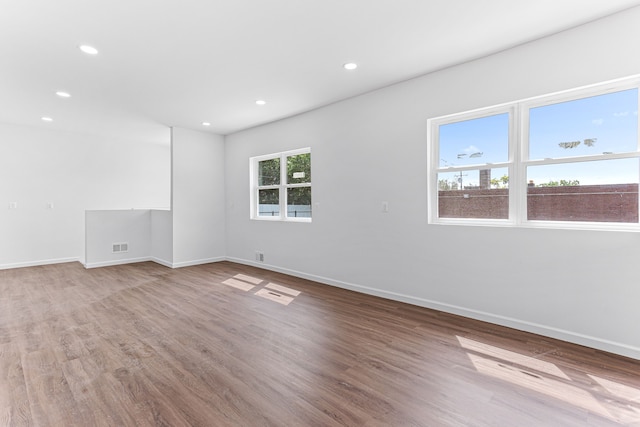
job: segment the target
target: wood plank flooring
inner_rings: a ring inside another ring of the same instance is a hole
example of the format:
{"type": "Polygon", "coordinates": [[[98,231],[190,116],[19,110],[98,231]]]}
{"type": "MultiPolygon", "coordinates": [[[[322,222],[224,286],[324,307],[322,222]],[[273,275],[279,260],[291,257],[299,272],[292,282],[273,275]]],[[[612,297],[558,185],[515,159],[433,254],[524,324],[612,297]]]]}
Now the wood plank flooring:
{"type": "Polygon", "coordinates": [[[0,426],[516,426],[640,426],[640,362],[611,354],[452,315],[356,293],[228,262],[172,270],[152,262],[87,270],[75,263],[0,271],[0,426]]]}

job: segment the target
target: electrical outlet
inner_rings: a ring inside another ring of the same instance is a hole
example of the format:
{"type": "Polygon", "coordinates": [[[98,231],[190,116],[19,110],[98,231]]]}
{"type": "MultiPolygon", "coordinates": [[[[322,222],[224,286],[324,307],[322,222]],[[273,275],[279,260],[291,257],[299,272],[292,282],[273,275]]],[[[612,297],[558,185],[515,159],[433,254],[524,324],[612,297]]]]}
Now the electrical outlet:
{"type": "Polygon", "coordinates": [[[264,253],[257,251],[255,253],[255,260],[259,262],[264,262],[264,253]]]}

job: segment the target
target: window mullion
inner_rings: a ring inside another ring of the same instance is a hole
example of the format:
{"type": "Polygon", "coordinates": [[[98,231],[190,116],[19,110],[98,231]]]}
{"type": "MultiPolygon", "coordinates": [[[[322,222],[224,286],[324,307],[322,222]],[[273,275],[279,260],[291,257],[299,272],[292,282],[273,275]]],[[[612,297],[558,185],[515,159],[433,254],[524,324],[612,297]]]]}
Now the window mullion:
{"type": "Polygon", "coordinates": [[[593,161],[610,160],[634,158],[640,157],[640,152],[621,152],[623,153],[603,154],[596,154],[587,156],[554,158],[531,160],[524,160],[523,163],[527,166],[534,166],[558,164],[563,164],[587,162],[593,161]]]}
{"type": "Polygon", "coordinates": [[[513,193],[513,203],[514,213],[513,220],[516,225],[520,225],[527,221],[527,170],[525,161],[528,157],[529,149],[529,139],[528,135],[529,123],[528,109],[520,105],[516,105],[514,109],[514,130],[513,134],[514,140],[514,186],[510,189],[513,193]]]}
{"type": "Polygon", "coordinates": [[[311,187],[311,183],[294,183],[292,184],[286,184],[286,188],[298,188],[307,187],[311,187]]]}
{"type": "MultiPolygon", "coordinates": [[[[637,149],[640,153],[640,120],[637,120],[637,129],[636,133],[637,139],[637,149]]],[[[638,104],[640,107],[640,90],[638,90],[638,104]]],[[[640,219],[640,203],[638,203],[638,216],[640,219]]],[[[638,160],[638,167],[640,173],[640,157],[638,160]]],[[[638,184],[640,189],[640,181],[638,184]]],[[[640,85],[640,82],[638,82],[637,85],[640,85]]],[[[640,197],[640,190],[639,192],[639,199],[640,197]]],[[[636,116],[637,114],[637,109],[636,111],[636,116]]]]}
{"type": "MultiPolygon", "coordinates": [[[[640,120],[637,120],[637,128],[636,132],[637,138],[637,151],[639,151],[640,153],[640,120]]],[[[636,88],[637,86],[639,90],[637,91],[638,99],[638,104],[640,107],[640,82],[638,82],[636,88]]],[[[637,110],[635,113],[637,117],[637,110]]],[[[639,202],[639,206],[640,208],[640,204],[639,202]]]]}
{"type": "Polygon", "coordinates": [[[470,165],[460,166],[455,166],[443,168],[436,168],[436,173],[443,173],[463,171],[476,170],[489,169],[493,169],[509,167],[512,162],[500,162],[498,163],[490,163],[470,165]]]}
{"type": "Polygon", "coordinates": [[[428,221],[431,222],[439,218],[438,207],[438,178],[437,180],[439,161],[439,127],[437,123],[430,123],[429,120],[428,125],[430,131],[427,136],[428,138],[428,145],[430,149],[430,157],[429,161],[430,165],[427,178],[428,190],[428,221]]]}
{"type": "Polygon", "coordinates": [[[279,195],[281,218],[286,220],[287,216],[287,179],[287,154],[282,154],[280,162],[280,180],[279,195]]]}

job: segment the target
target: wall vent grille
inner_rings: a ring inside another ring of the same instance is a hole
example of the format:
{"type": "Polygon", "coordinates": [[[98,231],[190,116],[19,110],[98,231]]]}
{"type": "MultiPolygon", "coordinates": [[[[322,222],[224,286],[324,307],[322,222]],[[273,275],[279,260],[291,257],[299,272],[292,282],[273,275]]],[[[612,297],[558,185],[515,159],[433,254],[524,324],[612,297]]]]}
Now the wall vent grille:
{"type": "Polygon", "coordinates": [[[128,243],[113,243],[112,246],[112,253],[119,253],[128,252],[128,243]]]}

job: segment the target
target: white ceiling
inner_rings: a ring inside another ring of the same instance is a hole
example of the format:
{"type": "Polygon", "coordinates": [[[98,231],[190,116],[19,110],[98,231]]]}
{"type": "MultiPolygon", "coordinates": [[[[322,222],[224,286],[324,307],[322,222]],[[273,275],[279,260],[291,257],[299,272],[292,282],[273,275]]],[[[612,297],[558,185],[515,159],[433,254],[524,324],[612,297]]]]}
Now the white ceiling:
{"type": "Polygon", "coordinates": [[[0,0],[0,122],[76,132],[155,139],[167,137],[166,126],[177,126],[225,134],[287,117],[458,63],[486,55],[575,26],[639,4],[638,0],[197,0],[0,0]],[[80,44],[93,45],[100,53],[90,57],[77,49],[80,44]],[[356,71],[345,71],[341,65],[352,60],[360,65],[356,71]],[[54,95],[60,89],[73,95],[65,100],[54,95]],[[256,106],[257,98],[267,100],[266,106],[256,106]],[[54,122],[44,123],[41,116],[51,116],[54,122]],[[201,125],[204,120],[212,124],[208,128],[201,125]]]}

